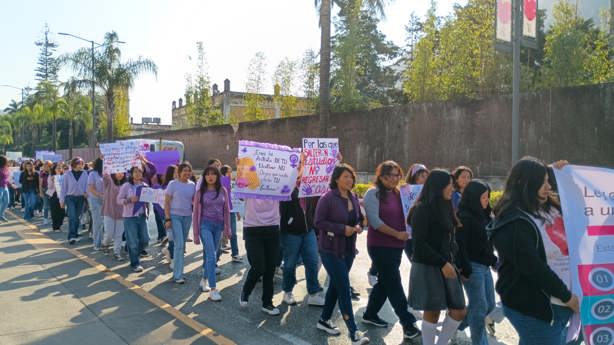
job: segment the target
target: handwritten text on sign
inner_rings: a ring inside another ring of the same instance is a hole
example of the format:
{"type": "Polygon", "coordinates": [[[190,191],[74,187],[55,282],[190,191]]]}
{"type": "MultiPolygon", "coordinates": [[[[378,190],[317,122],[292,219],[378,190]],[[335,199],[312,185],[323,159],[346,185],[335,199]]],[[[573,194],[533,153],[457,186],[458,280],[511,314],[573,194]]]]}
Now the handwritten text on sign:
{"type": "Polygon", "coordinates": [[[301,187],[299,191],[299,197],[305,197],[320,196],[326,193],[329,189],[330,178],[337,162],[337,158],[339,151],[339,144],[337,138],[303,138],[303,152],[305,155],[305,164],[303,174],[301,180],[301,187]]]}
{"type": "Polygon", "coordinates": [[[235,196],[239,198],[248,198],[282,200],[290,200],[290,195],[296,184],[297,172],[300,161],[298,149],[293,149],[287,146],[246,141],[241,140],[239,144],[236,185],[235,196]]]}

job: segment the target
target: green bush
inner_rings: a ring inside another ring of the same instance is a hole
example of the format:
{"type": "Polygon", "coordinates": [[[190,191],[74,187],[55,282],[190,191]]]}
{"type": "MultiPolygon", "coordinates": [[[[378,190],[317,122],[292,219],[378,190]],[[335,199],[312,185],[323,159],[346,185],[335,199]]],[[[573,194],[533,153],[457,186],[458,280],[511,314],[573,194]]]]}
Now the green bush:
{"type": "Polygon", "coordinates": [[[490,206],[494,208],[494,207],[499,200],[503,194],[503,191],[491,191],[490,196],[490,206]]]}
{"type": "Polygon", "coordinates": [[[364,197],[364,195],[368,189],[369,189],[373,186],[370,184],[359,184],[361,183],[354,185],[353,192],[355,192],[360,198],[364,197]]]}

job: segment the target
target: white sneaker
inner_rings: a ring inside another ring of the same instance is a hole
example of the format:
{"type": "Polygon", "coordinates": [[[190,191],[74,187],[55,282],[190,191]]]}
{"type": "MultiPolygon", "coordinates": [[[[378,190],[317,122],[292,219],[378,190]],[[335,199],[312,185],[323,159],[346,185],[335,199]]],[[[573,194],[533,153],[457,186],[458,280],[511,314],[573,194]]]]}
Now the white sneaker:
{"type": "Polygon", "coordinates": [[[135,267],[134,266],[133,271],[137,273],[142,272],[143,272],[144,269],[143,268],[141,265],[139,265],[135,267]]]}
{"type": "Polygon", "coordinates": [[[292,293],[293,292],[285,292],[283,298],[283,302],[287,304],[292,306],[297,304],[297,303],[292,293]]]}
{"type": "Polygon", "coordinates": [[[340,332],[337,326],[333,324],[330,320],[327,321],[319,320],[316,326],[319,330],[325,331],[327,333],[331,335],[338,335],[341,333],[340,332]]]}
{"type": "Polygon", "coordinates": [[[376,285],[378,281],[378,277],[376,275],[372,275],[368,273],[367,272],[368,277],[368,281],[370,286],[372,287],[376,285]]]}
{"type": "Polygon", "coordinates": [[[351,344],[354,345],[361,345],[369,343],[369,338],[365,336],[363,332],[359,331],[357,331],[350,337],[351,339],[351,344]]]}
{"type": "Polygon", "coordinates": [[[263,306],[261,309],[263,312],[267,314],[272,316],[276,316],[280,314],[280,310],[276,307],[272,305],[268,306],[263,306]]]}
{"type": "Polygon", "coordinates": [[[215,301],[221,301],[222,299],[221,295],[217,289],[215,290],[211,290],[211,292],[209,298],[210,300],[215,301]]]}
{"type": "Polygon", "coordinates": [[[308,305],[315,306],[324,306],[325,304],[325,299],[322,293],[320,292],[317,293],[309,295],[308,300],[308,305]]]}
{"type": "Polygon", "coordinates": [[[202,292],[209,292],[210,290],[205,279],[201,279],[200,283],[199,284],[200,287],[202,292]]]}

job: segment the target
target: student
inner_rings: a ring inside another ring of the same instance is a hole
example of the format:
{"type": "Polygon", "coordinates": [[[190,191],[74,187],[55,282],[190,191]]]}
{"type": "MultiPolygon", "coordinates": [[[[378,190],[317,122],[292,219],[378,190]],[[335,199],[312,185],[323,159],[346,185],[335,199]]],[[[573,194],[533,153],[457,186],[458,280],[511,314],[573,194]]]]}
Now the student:
{"type": "Polygon", "coordinates": [[[102,249],[102,245],[104,234],[104,226],[102,209],[103,207],[103,197],[104,189],[102,176],[103,162],[102,158],[97,158],[94,162],[94,166],[90,173],[89,173],[87,182],[88,188],[87,192],[88,196],[88,203],[92,220],[92,232],[94,251],[99,251],[102,249]]]}
{"type": "Polygon", "coordinates": [[[43,225],[49,224],[49,214],[50,208],[49,201],[49,197],[46,192],[48,188],[48,178],[50,174],[53,163],[50,161],[46,161],[41,163],[40,169],[39,180],[40,186],[39,184],[40,199],[42,203],[43,219],[43,225]]]}
{"type": "Polygon", "coordinates": [[[22,205],[24,205],[24,220],[29,221],[34,217],[34,212],[36,205],[37,196],[39,189],[39,175],[34,169],[33,163],[30,161],[28,161],[23,164],[24,170],[20,176],[21,192],[23,196],[22,201],[23,199],[22,205]]]}
{"type": "Polygon", "coordinates": [[[299,258],[302,258],[305,270],[308,295],[307,305],[322,306],[325,304],[324,297],[322,293],[323,289],[318,281],[319,261],[317,242],[314,227],[308,227],[305,213],[298,196],[299,196],[300,181],[304,164],[304,155],[302,155],[297,179],[297,183],[291,195],[291,200],[280,202],[280,237],[283,250],[283,273],[282,288],[284,292],[283,302],[289,305],[295,305],[296,301],[292,293],[293,288],[296,284],[296,268],[299,258]]]}
{"type": "Polygon", "coordinates": [[[147,226],[146,220],[148,209],[148,204],[139,201],[140,190],[148,185],[143,182],[143,170],[138,167],[132,167],[129,172],[130,174],[128,181],[121,186],[116,198],[116,204],[123,206],[122,217],[123,215],[124,228],[131,268],[135,272],[142,272],[143,268],[140,263],[139,257],[142,252],[142,249],[148,245],[147,226]]]}
{"type": "Polygon", "coordinates": [[[59,196],[59,190],[57,190],[57,187],[61,186],[63,178],[63,168],[61,163],[55,163],[52,168],[48,177],[47,189],[46,193],[49,198],[49,205],[50,207],[52,231],[60,231],[65,215],[64,209],[60,207],[59,196]]]}
{"type": "Polygon", "coordinates": [[[452,204],[455,210],[457,210],[464,190],[467,185],[473,177],[473,173],[471,169],[465,166],[459,166],[453,170],[452,174],[453,180],[454,192],[452,196],[452,204]]]}
{"type": "Polygon", "coordinates": [[[375,174],[374,188],[369,189],[364,196],[364,205],[369,225],[369,230],[367,236],[367,247],[368,253],[378,273],[378,280],[369,296],[369,301],[363,316],[363,322],[380,327],[387,327],[388,323],[380,318],[378,314],[386,300],[389,300],[402,325],[404,338],[413,339],[420,335],[420,331],[415,326],[416,319],[408,310],[407,299],[404,293],[401,280],[400,267],[403,251],[410,234],[406,230],[406,223],[398,184],[403,175],[401,167],[395,161],[386,161],[378,165],[375,174]]]}
{"type": "Polygon", "coordinates": [[[560,213],[551,197],[551,187],[548,181],[548,169],[543,163],[533,157],[525,157],[516,163],[512,168],[507,179],[503,195],[494,209],[495,219],[488,229],[491,240],[500,257],[499,277],[495,287],[501,298],[504,313],[518,333],[522,345],[560,345],[565,343],[565,329],[573,312],[579,312],[579,304],[578,297],[572,294],[567,284],[560,277],[567,279],[568,272],[556,272],[548,263],[548,255],[556,254],[557,249],[562,256],[567,246],[559,248],[548,232],[548,224],[556,220],[560,213]]]}
{"type": "MultiPolygon", "coordinates": [[[[233,205],[231,201],[230,206],[231,211],[230,215],[231,229],[231,239],[230,237],[231,256],[232,262],[238,263],[242,262],[239,252],[237,236],[237,220],[240,219],[240,214],[237,212],[232,212],[233,205]]],[[[220,170],[222,176],[227,178],[230,181],[232,178],[232,168],[228,165],[224,165],[220,170]]],[[[228,188],[228,192],[232,197],[232,188],[228,188]]],[[[222,182],[224,179],[222,177],[222,182]]]]}
{"type": "Polygon", "coordinates": [[[116,200],[121,186],[126,182],[126,178],[124,172],[119,172],[111,174],[103,174],[103,210],[102,208],[104,227],[104,232],[103,247],[109,248],[113,241],[113,255],[117,261],[123,261],[123,257],[121,256],[122,240],[124,233],[123,210],[122,205],[118,205],[116,200]]]}
{"type": "Polygon", "coordinates": [[[324,308],[318,321],[316,327],[332,335],[339,335],[341,331],[330,321],[335,305],[338,304],[348,331],[352,345],[366,344],[370,341],[357,327],[353,311],[350,287],[349,275],[356,253],[356,238],[362,231],[361,225],[363,218],[357,196],[352,192],[356,179],[354,171],[348,164],[338,164],[333,171],[330,184],[330,190],[320,198],[316,207],[315,220],[315,225],[319,232],[318,244],[323,265],[330,278],[330,283],[326,293],[324,308]]]}
{"type": "Polygon", "coordinates": [[[489,267],[495,267],[497,260],[492,245],[488,240],[485,228],[491,220],[491,209],[489,205],[490,195],[490,188],[484,183],[478,180],[472,180],[465,188],[459,206],[457,216],[463,226],[457,231],[456,236],[460,250],[468,260],[459,261],[461,273],[464,278],[463,284],[466,290],[468,299],[467,317],[466,321],[470,328],[472,345],[489,345],[485,330],[485,318],[495,307],[495,300],[493,279],[489,267]]]}
{"type": "Polygon", "coordinates": [[[84,162],[80,157],[76,157],[71,160],[71,170],[65,174],[62,183],[60,193],[60,204],[62,208],[66,205],[69,222],[69,227],[68,238],[69,244],[73,244],[77,241],[80,222],[80,217],[83,212],[85,199],[87,191],[87,183],[88,177],[87,173],[83,171],[84,162]]]}
{"type": "Polygon", "coordinates": [[[210,291],[209,298],[213,301],[221,301],[221,296],[216,286],[216,273],[217,251],[222,234],[227,237],[231,237],[230,222],[229,195],[226,189],[221,186],[221,174],[218,168],[209,165],[203,172],[203,181],[194,196],[193,229],[195,244],[199,244],[202,240],[203,248],[203,275],[200,284],[201,290],[205,292],[210,291]]]}
{"type": "Polygon", "coordinates": [[[195,184],[190,179],[192,172],[192,166],[188,163],[182,163],[177,167],[178,179],[171,180],[166,188],[165,193],[164,211],[165,219],[164,223],[167,231],[172,231],[173,243],[173,279],[176,284],[183,284],[185,281],[183,276],[184,264],[184,255],[186,239],[192,222],[192,204],[195,192],[195,184]]]}
{"type": "Polygon", "coordinates": [[[8,190],[9,182],[9,175],[10,171],[8,167],[8,159],[4,156],[0,154],[0,222],[7,222],[8,220],[5,216],[5,211],[9,206],[9,188],[8,190]]]}
{"type": "MultiPolygon", "coordinates": [[[[245,215],[243,225],[243,234],[248,261],[250,265],[242,290],[240,300],[240,306],[245,308],[248,304],[248,299],[261,276],[263,285],[261,298],[262,306],[261,310],[270,316],[280,315],[279,309],[273,305],[272,299],[274,290],[274,274],[280,250],[279,233],[280,216],[279,209],[279,202],[274,200],[246,198],[245,203],[245,215]]],[[[238,170],[237,183],[254,183],[256,177],[251,170],[254,162],[242,163],[239,159],[238,168],[243,167],[243,171],[238,170]]]]}
{"type": "Polygon", "coordinates": [[[434,169],[430,173],[424,185],[423,190],[409,213],[408,220],[411,224],[414,250],[413,259],[410,273],[409,292],[409,305],[416,310],[423,310],[422,339],[424,345],[446,345],[466,315],[464,295],[461,282],[455,266],[456,245],[454,237],[456,222],[451,202],[453,189],[452,177],[448,171],[440,169],[434,169]],[[436,343],[437,325],[441,310],[448,310],[436,343]]]}

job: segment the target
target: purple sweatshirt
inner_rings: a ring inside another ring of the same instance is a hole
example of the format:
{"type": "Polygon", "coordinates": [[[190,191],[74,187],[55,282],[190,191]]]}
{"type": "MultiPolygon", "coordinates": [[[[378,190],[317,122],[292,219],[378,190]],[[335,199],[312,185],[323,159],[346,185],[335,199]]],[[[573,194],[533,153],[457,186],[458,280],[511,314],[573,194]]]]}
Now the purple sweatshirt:
{"type": "Polygon", "coordinates": [[[129,182],[125,182],[120,188],[118,193],[116,199],[117,204],[123,206],[122,217],[133,217],[141,215],[145,212],[145,209],[148,205],[145,203],[135,211],[134,209],[137,203],[141,202],[134,203],[129,200],[132,196],[136,196],[138,187],[147,187],[147,185],[142,182],[134,185],[129,182]]]}
{"type": "MultiPolygon", "coordinates": [[[[319,251],[326,252],[340,257],[344,257],[349,253],[356,253],[356,234],[349,237],[345,237],[345,228],[349,221],[349,216],[347,199],[343,198],[337,188],[329,191],[321,197],[317,203],[314,220],[315,225],[319,232],[318,241],[319,251]]],[[[353,205],[353,211],[358,222],[357,224],[361,223],[364,218],[360,210],[359,202],[357,197],[354,193],[350,193],[350,198],[353,205]]]]}
{"type": "Polygon", "coordinates": [[[9,178],[9,171],[8,167],[7,167],[0,169],[0,188],[5,188],[8,186],[9,178]]]}

